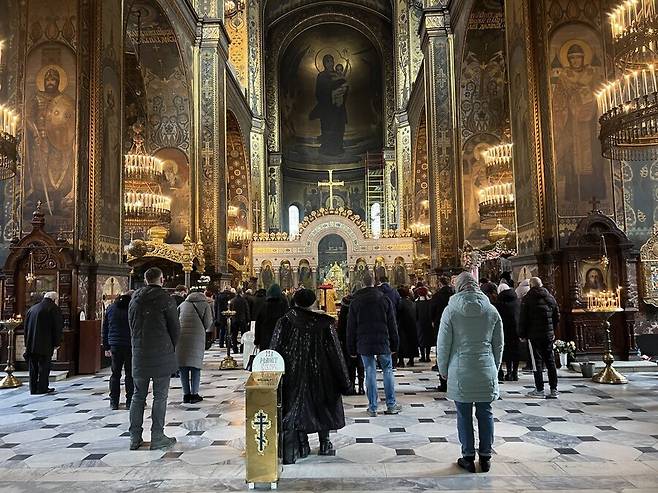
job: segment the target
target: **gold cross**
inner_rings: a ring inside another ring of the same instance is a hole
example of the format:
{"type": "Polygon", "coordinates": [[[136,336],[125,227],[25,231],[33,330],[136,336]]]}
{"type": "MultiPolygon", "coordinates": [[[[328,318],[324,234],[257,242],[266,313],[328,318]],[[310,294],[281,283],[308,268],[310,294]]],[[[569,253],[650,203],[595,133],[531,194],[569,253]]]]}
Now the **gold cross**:
{"type": "Polygon", "coordinates": [[[333,188],[336,186],[343,186],[345,185],[344,181],[333,181],[333,170],[328,170],[329,176],[329,180],[325,182],[318,182],[319,187],[329,187],[329,199],[330,197],[329,204],[331,209],[335,208],[334,207],[334,201],[333,188]]]}

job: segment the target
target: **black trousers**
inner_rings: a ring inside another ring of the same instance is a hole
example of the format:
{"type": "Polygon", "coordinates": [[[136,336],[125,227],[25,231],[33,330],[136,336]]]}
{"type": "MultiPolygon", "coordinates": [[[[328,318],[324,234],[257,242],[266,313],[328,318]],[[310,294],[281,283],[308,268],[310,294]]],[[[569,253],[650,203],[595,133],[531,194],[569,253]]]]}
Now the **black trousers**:
{"type": "Polygon", "coordinates": [[[553,340],[548,338],[544,339],[531,340],[535,362],[535,366],[534,377],[536,389],[540,391],[544,391],[543,370],[545,365],[548,375],[549,385],[551,390],[557,390],[558,380],[553,348],[553,340]]]}
{"type": "Polygon", "coordinates": [[[123,369],[125,373],[126,400],[130,401],[134,392],[134,384],[132,374],[132,358],[131,347],[117,346],[111,347],[111,367],[112,373],[109,381],[110,397],[111,404],[118,404],[120,399],[120,384],[123,369]]]}
{"type": "Polygon", "coordinates": [[[51,356],[35,355],[29,355],[29,372],[30,390],[31,394],[40,394],[48,392],[49,379],[49,375],[51,367],[51,356]]]}

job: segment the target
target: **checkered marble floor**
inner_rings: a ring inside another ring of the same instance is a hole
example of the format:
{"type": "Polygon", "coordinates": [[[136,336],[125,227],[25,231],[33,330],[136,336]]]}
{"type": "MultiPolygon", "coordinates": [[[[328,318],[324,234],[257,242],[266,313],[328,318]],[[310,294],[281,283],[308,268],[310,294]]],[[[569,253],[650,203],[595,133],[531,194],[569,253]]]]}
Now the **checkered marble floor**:
{"type": "MultiPolygon", "coordinates": [[[[496,443],[492,471],[488,474],[462,474],[453,463],[459,454],[454,405],[436,390],[436,374],[426,365],[396,370],[398,402],[404,407],[401,415],[367,418],[365,396],[344,398],[347,426],[331,435],[336,450],[333,457],[317,457],[317,436],[311,436],[312,456],[284,468],[279,488],[286,491],[408,491],[444,490],[533,491],[542,489],[629,492],[658,491],[658,374],[632,374],[627,386],[601,386],[580,378],[563,378],[560,383],[561,397],[557,400],[535,400],[524,396],[532,387],[531,375],[523,375],[520,382],[502,384],[502,399],[494,403],[496,443]]],[[[30,396],[27,387],[0,392],[0,491],[136,491],[227,491],[244,490],[244,383],[248,374],[240,370],[224,371],[217,369],[222,353],[208,351],[200,389],[205,401],[194,405],[181,404],[180,382],[172,378],[165,432],[179,440],[169,451],[128,451],[128,411],[110,411],[107,393],[109,373],[78,377],[55,383],[57,393],[46,396],[30,396]]],[[[151,426],[147,418],[144,429],[151,426]]]]}

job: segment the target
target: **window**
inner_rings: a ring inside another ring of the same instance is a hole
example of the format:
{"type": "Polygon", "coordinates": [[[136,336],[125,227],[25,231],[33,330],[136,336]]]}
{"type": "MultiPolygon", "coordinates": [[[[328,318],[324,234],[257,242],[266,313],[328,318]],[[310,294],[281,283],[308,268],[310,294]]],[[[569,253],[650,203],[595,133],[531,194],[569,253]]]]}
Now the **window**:
{"type": "Polygon", "coordinates": [[[372,204],[370,217],[371,221],[371,233],[374,238],[379,238],[381,231],[381,205],[378,201],[372,204]]]}
{"type": "Polygon", "coordinates": [[[300,211],[298,206],[293,204],[289,206],[288,213],[289,237],[292,238],[296,237],[299,233],[300,215],[300,211]]]}

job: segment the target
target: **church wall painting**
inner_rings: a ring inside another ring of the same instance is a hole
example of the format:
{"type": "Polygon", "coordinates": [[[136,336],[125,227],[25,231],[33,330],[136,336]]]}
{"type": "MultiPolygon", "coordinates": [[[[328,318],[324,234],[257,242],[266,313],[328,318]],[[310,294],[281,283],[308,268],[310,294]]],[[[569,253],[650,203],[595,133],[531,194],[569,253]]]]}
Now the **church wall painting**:
{"type": "Polygon", "coordinates": [[[506,85],[507,79],[505,61],[505,36],[503,6],[499,0],[491,0],[484,2],[475,2],[468,20],[459,83],[461,95],[459,113],[460,111],[462,150],[462,185],[465,239],[476,245],[489,243],[485,235],[495,224],[481,223],[478,211],[480,190],[489,184],[483,155],[487,148],[508,140],[507,134],[509,130],[509,98],[506,85]]]}
{"type": "Polygon", "coordinates": [[[186,156],[181,150],[174,148],[165,148],[157,152],[155,156],[161,159],[163,163],[165,181],[162,187],[163,194],[172,199],[171,212],[171,221],[167,238],[167,243],[178,244],[182,243],[187,233],[193,234],[190,230],[190,199],[189,164],[186,156]]]}
{"type": "Polygon", "coordinates": [[[383,81],[381,58],[379,52],[368,38],[357,30],[345,25],[328,23],[314,26],[298,35],[287,47],[282,57],[279,72],[282,151],[285,165],[310,169],[323,170],[336,165],[355,165],[362,161],[361,155],[368,151],[381,151],[383,139],[383,101],[382,97],[383,81]]]}
{"type": "Polygon", "coordinates": [[[586,214],[591,208],[591,200],[594,196],[601,201],[603,210],[611,209],[611,183],[610,164],[601,154],[601,147],[598,138],[598,110],[594,93],[605,79],[604,54],[600,33],[582,23],[568,23],[557,28],[550,37],[549,52],[554,150],[557,182],[558,209],[561,216],[576,216],[586,214]]]}
{"type": "Polygon", "coordinates": [[[25,167],[23,217],[23,230],[27,229],[38,200],[42,202],[42,210],[46,215],[46,227],[49,232],[72,231],[75,201],[74,181],[76,156],[76,58],[70,48],[59,42],[46,42],[33,49],[28,56],[26,67],[25,86],[26,109],[25,116],[25,167]]]}

